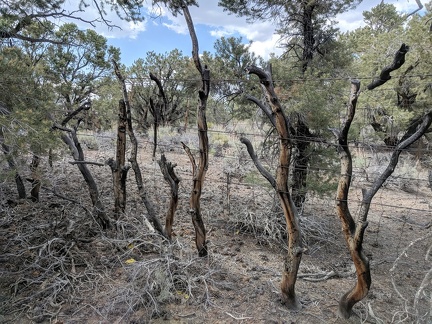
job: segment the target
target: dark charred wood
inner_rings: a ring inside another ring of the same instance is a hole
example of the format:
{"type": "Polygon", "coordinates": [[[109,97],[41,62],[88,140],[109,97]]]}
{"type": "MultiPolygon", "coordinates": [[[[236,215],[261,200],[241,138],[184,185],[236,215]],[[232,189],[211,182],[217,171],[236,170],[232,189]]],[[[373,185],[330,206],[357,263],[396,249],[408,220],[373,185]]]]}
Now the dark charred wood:
{"type": "Polygon", "coordinates": [[[164,235],[164,232],[161,224],[158,218],[154,205],[149,198],[146,190],[144,186],[143,181],[142,174],[137,161],[138,146],[138,142],[134,132],[133,127],[131,109],[129,98],[126,85],[125,80],[119,68],[117,63],[113,59],[112,63],[113,62],[115,73],[122,87],[123,97],[121,101],[126,107],[127,131],[129,138],[131,142],[131,151],[129,161],[131,163],[131,167],[134,172],[136,182],[140,198],[144,205],[147,211],[146,219],[152,224],[154,228],[159,234],[164,235]]]}
{"type": "Polygon", "coordinates": [[[386,83],[389,79],[390,81],[391,77],[390,73],[395,70],[399,69],[405,62],[405,56],[409,49],[409,46],[402,44],[400,48],[395,54],[393,62],[389,65],[384,68],[383,69],[380,74],[379,78],[370,83],[367,87],[368,90],[372,90],[377,87],[386,83]]]}
{"type": "Polygon", "coordinates": [[[284,114],[283,110],[273,86],[271,75],[262,69],[255,66],[249,66],[245,69],[250,74],[255,74],[259,79],[263,87],[265,96],[274,116],[275,126],[279,136],[279,164],[276,177],[275,188],[283,210],[286,222],[288,241],[288,251],[285,260],[281,283],[282,300],[287,307],[291,309],[299,309],[301,305],[297,298],[295,291],[298,270],[304,250],[302,246],[301,231],[298,219],[297,210],[289,192],[288,183],[289,169],[293,144],[293,141],[289,130],[290,126],[288,120],[284,114]]]}
{"type": "MultiPolygon", "coordinates": [[[[195,242],[199,257],[206,257],[208,253],[206,238],[206,231],[202,217],[201,212],[200,200],[208,166],[209,150],[206,115],[207,102],[210,89],[210,71],[207,66],[201,64],[199,53],[198,41],[193,23],[188,7],[182,4],[181,8],[187,24],[192,43],[192,55],[195,66],[200,74],[202,83],[202,87],[198,92],[199,102],[197,112],[197,120],[199,144],[199,159],[198,166],[191,164],[194,171],[193,183],[190,200],[190,212],[195,230],[195,242]]],[[[191,162],[194,161],[191,157],[191,162]]]]}
{"type": "Polygon", "coordinates": [[[169,208],[166,217],[165,230],[165,234],[168,239],[171,240],[173,231],[172,229],[174,220],[174,216],[177,209],[178,203],[178,189],[180,181],[176,174],[174,169],[176,166],[176,164],[173,164],[167,160],[164,154],[162,154],[161,158],[158,162],[162,173],[166,182],[170,185],[171,197],[169,208]]]}

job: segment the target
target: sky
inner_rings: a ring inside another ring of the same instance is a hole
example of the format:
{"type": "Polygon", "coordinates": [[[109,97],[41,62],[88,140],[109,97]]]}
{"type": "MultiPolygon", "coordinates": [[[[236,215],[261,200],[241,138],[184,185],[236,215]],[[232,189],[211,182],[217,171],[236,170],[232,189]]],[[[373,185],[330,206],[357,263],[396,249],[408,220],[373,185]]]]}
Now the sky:
{"type": "MultiPolygon", "coordinates": [[[[153,8],[149,4],[142,9],[144,21],[136,23],[121,20],[113,13],[108,13],[108,19],[122,28],[109,28],[105,25],[97,24],[95,30],[106,37],[110,45],[121,48],[121,62],[127,66],[132,65],[134,61],[140,58],[145,58],[147,52],[166,53],[176,48],[182,51],[184,55],[190,55],[192,46],[184,17],[180,15],[176,17],[172,16],[169,11],[162,7],[153,8]]],[[[252,42],[251,49],[254,53],[266,59],[272,52],[279,56],[282,52],[278,45],[278,36],[274,34],[274,25],[270,22],[260,22],[252,24],[247,23],[245,18],[241,18],[229,14],[217,5],[218,0],[198,0],[199,7],[190,7],[190,11],[195,27],[198,39],[200,53],[207,51],[214,52],[214,42],[222,36],[229,37],[242,37],[244,43],[252,42]]],[[[353,30],[363,25],[362,11],[367,11],[379,4],[382,0],[363,0],[361,4],[355,9],[337,16],[338,26],[342,31],[353,30]]],[[[399,12],[410,13],[418,8],[417,1],[413,0],[388,0],[384,3],[393,3],[399,12]]],[[[89,6],[82,15],[94,18],[97,13],[96,8],[89,6]]]]}

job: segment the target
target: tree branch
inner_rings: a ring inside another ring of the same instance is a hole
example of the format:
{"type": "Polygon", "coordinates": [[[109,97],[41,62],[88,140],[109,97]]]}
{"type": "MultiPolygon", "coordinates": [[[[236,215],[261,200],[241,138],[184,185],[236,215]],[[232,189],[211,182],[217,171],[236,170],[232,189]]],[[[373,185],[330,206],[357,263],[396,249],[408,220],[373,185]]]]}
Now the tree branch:
{"type": "Polygon", "coordinates": [[[264,112],[271,122],[274,127],[276,127],[275,115],[274,114],[269,107],[264,104],[257,98],[251,95],[247,95],[246,93],[245,98],[248,100],[254,103],[264,112]]]}
{"type": "Polygon", "coordinates": [[[400,48],[395,54],[395,56],[393,61],[391,65],[385,67],[382,71],[380,75],[379,79],[376,79],[367,86],[367,90],[371,90],[385,83],[389,80],[391,79],[390,73],[393,71],[398,69],[404,64],[405,60],[405,55],[408,51],[409,50],[409,46],[408,46],[403,43],[400,48]]]}
{"type": "Polygon", "coordinates": [[[72,165],[81,164],[87,164],[99,166],[104,166],[107,164],[97,162],[85,161],[69,161],[68,163],[72,165]]]}
{"type": "Polygon", "coordinates": [[[273,188],[276,189],[276,181],[272,175],[264,168],[258,159],[258,158],[251,143],[247,138],[241,137],[240,142],[246,145],[247,149],[248,152],[256,167],[263,177],[267,179],[273,188]]]}

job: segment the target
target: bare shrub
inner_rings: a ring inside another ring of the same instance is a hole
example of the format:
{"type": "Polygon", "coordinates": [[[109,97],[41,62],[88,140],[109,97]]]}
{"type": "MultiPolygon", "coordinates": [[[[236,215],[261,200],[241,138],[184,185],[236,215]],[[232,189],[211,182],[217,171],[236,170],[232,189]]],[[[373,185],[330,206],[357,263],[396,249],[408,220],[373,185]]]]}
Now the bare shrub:
{"type": "Polygon", "coordinates": [[[394,262],[390,272],[392,284],[397,297],[401,304],[400,309],[394,312],[392,320],[393,323],[409,322],[412,323],[431,323],[432,319],[432,266],[431,262],[432,244],[432,232],[429,233],[410,242],[399,255],[394,262]],[[421,274],[414,277],[409,274],[400,271],[398,268],[405,263],[416,264],[417,270],[421,270],[421,274]],[[413,254],[414,250],[424,250],[426,251],[423,262],[419,262],[413,254]],[[407,280],[413,281],[411,287],[405,284],[407,280]]]}
{"type": "Polygon", "coordinates": [[[188,303],[208,305],[211,303],[211,298],[209,288],[213,283],[213,275],[216,271],[214,266],[210,267],[206,266],[204,259],[188,258],[183,259],[176,257],[172,254],[162,254],[157,256],[125,266],[125,270],[127,277],[127,283],[120,287],[115,287],[109,295],[111,301],[104,311],[105,317],[110,318],[112,316],[124,318],[124,319],[141,314],[136,320],[147,322],[154,318],[164,317],[166,313],[165,306],[171,303],[188,303]]]}
{"type": "MultiPolygon", "coordinates": [[[[261,244],[277,245],[286,250],[286,242],[287,238],[286,229],[286,221],[280,206],[276,200],[273,190],[269,189],[265,193],[261,187],[256,193],[253,189],[253,194],[247,196],[250,200],[238,205],[237,209],[231,211],[231,221],[234,227],[239,231],[250,234],[258,239],[261,244]]],[[[308,249],[308,253],[312,254],[323,247],[323,245],[335,244],[339,241],[339,228],[334,226],[334,219],[325,215],[318,215],[310,211],[306,211],[299,219],[303,232],[303,243],[308,249]]]]}

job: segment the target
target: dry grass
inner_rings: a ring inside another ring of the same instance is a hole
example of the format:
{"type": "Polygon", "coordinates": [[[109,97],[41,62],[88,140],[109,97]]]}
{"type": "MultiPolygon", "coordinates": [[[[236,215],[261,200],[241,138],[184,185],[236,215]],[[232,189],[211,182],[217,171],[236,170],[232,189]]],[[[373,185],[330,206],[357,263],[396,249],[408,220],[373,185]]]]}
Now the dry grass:
{"type": "MultiPolygon", "coordinates": [[[[48,175],[43,184],[74,200],[64,200],[49,191],[43,191],[41,204],[22,201],[15,206],[9,205],[7,199],[13,196],[13,182],[4,182],[0,187],[0,322],[9,323],[83,323],[143,323],[167,320],[205,322],[271,321],[278,322],[289,320],[299,323],[338,323],[334,312],[338,299],[355,282],[331,199],[308,197],[307,205],[301,216],[304,245],[308,247],[301,266],[298,287],[304,308],[301,313],[290,313],[278,303],[278,288],[286,245],[285,221],[273,191],[256,177],[253,166],[241,146],[233,143],[230,136],[228,148],[224,136],[216,135],[221,147],[214,151],[223,156],[213,157],[205,185],[202,206],[208,231],[210,257],[203,259],[197,258],[193,241],[193,232],[188,213],[188,202],[191,185],[190,164],[180,149],[167,152],[168,159],[176,162],[182,178],[179,207],[173,228],[177,235],[171,243],[150,231],[144,220],[144,210],[134,188],[133,175],[130,174],[128,209],[112,231],[101,232],[85,210],[90,203],[77,170],[67,163],[68,159],[58,161],[53,170],[45,169],[48,175]]],[[[415,322],[426,323],[431,320],[431,228],[417,227],[410,229],[407,221],[401,228],[394,218],[402,218],[397,209],[372,206],[370,224],[366,235],[365,250],[372,255],[373,286],[369,297],[357,306],[358,322],[389,323],[415,322]]],[[[143,143],[141,161],[151,199],[157,203],[162,218],[169,198],[159,170],[149,158],[152,145],[143,143]]],[[[431,198],[429,193],[413,194],[390,187],[379,198],[384,205],[397,203],[402,196],[411,201],[431,198]]],[[[108,213],[112,202],[110,171],[93,166],[108,213]]],[[[112,139],[105,133],[99,140],[99,151],[88,151],[89,160],[102,162],[112,154],[112,139]]],[[[178,140],[173,131],[167,131],[162,140],[168,147],[178,140]]],[[[431,215],[413,210],[404,219],[419,217],[418,223],[431,215]]],[[[194,137],[191,133],[182,135],[185,141],[194,137]]]]}

